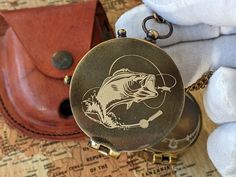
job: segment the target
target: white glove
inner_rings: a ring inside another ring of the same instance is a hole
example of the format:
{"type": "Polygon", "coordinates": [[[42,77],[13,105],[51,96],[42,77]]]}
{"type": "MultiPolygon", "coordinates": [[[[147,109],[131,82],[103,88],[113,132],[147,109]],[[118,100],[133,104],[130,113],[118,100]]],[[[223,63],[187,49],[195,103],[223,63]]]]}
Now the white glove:
{"type": "MultiPolygon", "coordinates": [[[[212,0],[144,0],[145,5],[141,5],[127,12],[119,18],[116,24],[116,29],[127,29],[127,37],[143,38],[147,35],[143,31],[141,25],[144,18],[153,14],[153,10],[161,16],[174,24],[174,32],[170,38],[162,40],[158,40],[157,44],[163,48],[173,59],[178,67],[182,75],[185,87],[189,86],[202,76],[202,74],[211,69],[215,71],[211,79],[204,95],[204,103],[206,111],[211,119],[216,123],[220,125],[210,136],[207,143],[208,153],[210,158],[223,177],[236,177],[236,81],[236,65],[236,0],[218,0],[217,2],[212,0]]],[[[166,34],[167,27],[164,25],[159,25],[153,20],[147,24],[149,29],[157,29],[160,34],[166,34]]]]}

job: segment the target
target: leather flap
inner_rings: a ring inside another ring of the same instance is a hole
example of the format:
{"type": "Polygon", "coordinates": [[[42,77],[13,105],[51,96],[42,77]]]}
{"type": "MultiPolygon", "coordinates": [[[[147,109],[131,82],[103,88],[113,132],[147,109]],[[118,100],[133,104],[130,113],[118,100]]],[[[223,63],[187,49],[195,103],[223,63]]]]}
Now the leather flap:
{"type": "Polygon", "coordinates": [[[66,75],[72,75],[73,72],[78,62],[91,47],[94,23],[97,1],[92,1],[77,3],[61,6],[54,6],[30,9],[11,11],[4,11],[2,14],[9,25],[13,28],[19,39],[34,62],[36,67],[43,73],[48,76],[56,78],[62,78],[66,75]],[[65,50],[71,53],[74,60],[72,67],[67,70],[59,70],[54,67],[52,63],[52,57],[54,53],[61,50],[65,50]]]}

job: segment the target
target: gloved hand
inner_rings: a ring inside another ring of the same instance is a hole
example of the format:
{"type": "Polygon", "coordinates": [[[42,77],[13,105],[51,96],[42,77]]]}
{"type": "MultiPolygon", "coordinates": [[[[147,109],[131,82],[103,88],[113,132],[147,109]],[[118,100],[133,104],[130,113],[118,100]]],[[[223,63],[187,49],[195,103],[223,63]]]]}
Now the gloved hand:
{"type": "MultiPolygon", "coordinates": [[[[164,18],[174,24],[174,31],[171,37],[167,39],[157,41],[157,44],[161,47],[172,57],[179,69],[183,78],[185,87],[189,86],[202,76],[206,71],[213,70],[214,73],[204,94],[204,104],[206,111],[211,119],[220,126],[209,136],[207,146],[209,157],[223,177],[236,177],[236,70],[233,68],[236,68],[236,0],[218,0],[217,2],[214,0],[144,0],[144,5],[138,6],[122,15],[116,24],[116,29],[127,29],[127,37],[143,38],[147,35],[143,31],[141,25],[144,18],[151,15],[156,12],[164,18]]],[[[154,20],[147,23],[148,29],[155,29],[161,34],[166,34],[167,27],[164,25],[159,25],[154,20]]]]}

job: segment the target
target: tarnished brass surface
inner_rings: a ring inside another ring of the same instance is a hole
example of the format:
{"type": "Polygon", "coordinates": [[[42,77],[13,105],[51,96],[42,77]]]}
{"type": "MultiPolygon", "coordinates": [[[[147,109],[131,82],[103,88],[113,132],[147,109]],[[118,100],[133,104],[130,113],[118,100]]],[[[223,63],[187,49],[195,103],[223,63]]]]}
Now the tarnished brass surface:
{"type": "Polygon", "coordinates": [[[193,145],[196,141],[200,133],[202,121],[201,118],[201,114],[200,109],[197,103],[194,98],[190,93],[186,93],[184,109],[180,120],[177,125],[167,137],[161,142],[150,148],[142,152],[137,153],[137,155],[145,159],[154,163],[163,164],[173,164],[178,161],[177,160],[177,156],[184,152],[185,151],[187,151],[189,147],[193,145]],[[174,159],[174,161],[171,160],[174,159]]]}
{"type": "Polygon", "coordinates": [[[186,94],[185,101],[184,110],[181,117],[180,121],[170,134],[160,143],[159,143],[151,148],[149,148],[156,151],[169,152],[177,152],[175,153],[181,152],[185,150],[195,142],[199,135],[201,128],[201,122],[202,124],[201,117],[201,113],[198,105],[193,96],[189,94],[186,94]]]}
{"type": "Polygon", "coordinates": [[[155,45],[143,40],[127,38],[120,38],[107,41],[97,46],[87,53],[78,65],[72,77],[70,88],[70,100],[73,114],[80,128],[94,141],[103,144],[115,151],[135,151],[147,148],[163,140],[176,125],[182,113],[184,102],[184,90],[182,80],[179,72],[176,66],[170,57],[161,49],[155,45]]]}

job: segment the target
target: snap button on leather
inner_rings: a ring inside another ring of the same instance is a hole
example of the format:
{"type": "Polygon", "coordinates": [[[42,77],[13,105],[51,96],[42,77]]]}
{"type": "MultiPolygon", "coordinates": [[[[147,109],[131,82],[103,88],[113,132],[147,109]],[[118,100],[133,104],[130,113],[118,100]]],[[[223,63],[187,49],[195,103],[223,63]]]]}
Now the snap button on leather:
{"type": "Polygon", "coordinates": [[[60,51],[56,52],[54,55],[53,53],[52,59],[52,63],[54,67],[60,70],[64,70],[68,69],[72,66],[73,62],[73,58],[71,54],[72,53],[70,53],[66,51],[60,51]]]}

